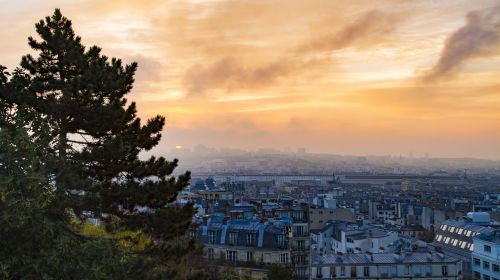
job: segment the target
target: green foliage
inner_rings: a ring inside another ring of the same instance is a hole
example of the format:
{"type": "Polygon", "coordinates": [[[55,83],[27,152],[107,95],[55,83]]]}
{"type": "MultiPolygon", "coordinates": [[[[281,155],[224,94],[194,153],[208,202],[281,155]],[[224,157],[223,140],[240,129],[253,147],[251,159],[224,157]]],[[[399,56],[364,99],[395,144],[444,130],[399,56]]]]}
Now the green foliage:
{"type": "Polygon", "coordinates": [[[51,205],[54,199],[54,193],[47,174],[38,158],[27,133],[21,129],[15,129],[3,126],[0,132],[0,197],[0,224],[0,274],[1,278],[17,279],[105,279],[123,277],[130,275],[135,271],[139,272],[144,266],[141,260],[124,252],[111,241],[103,238],[89,239],[84,239],[69,227],[59,213],[53,211],[51,205]]]}
{"type": "Polygon", "coordinates": [[[23,56],[20,67],[9,73],[0,64],[0,224],[0,277],[14,279],[203,279],[211,276],[190,267],[188,261],[198,259],[189,253],[197,248],[192,242],[180,237],[189,226],[193,210],[191,205],[180,207],[171,206],[178,192],[188,184],[190,174],[186,173],[176,178],[170,176],[177,165],[177,160],[169,161],[162,157],[151,157],[147,160],[139,160],[139,154],[152,148],[158,144],[165,121],[165,117],[157,116],[144,122],[137,117],[136,105],[125,98],[132,88],[137,64],[123,65],[121,60],[104,56],[96,45],[87,49],[75,34],[71,22],[56,9],[54,14],[37,23],[36,30],[41,39],[29,38],[29,45],[38,54],[23,56]],[[92,226],[86,221],[89,215],[100,220],[100,227],[92,226]]]}
{"type": "Polygon", "coordinates": [[[282,279],[292,280],[296,279],[293,269],[290,267],[283,267],[277,264],[272,264],[267,273],[267,280],[284,280],[282,279]]]}

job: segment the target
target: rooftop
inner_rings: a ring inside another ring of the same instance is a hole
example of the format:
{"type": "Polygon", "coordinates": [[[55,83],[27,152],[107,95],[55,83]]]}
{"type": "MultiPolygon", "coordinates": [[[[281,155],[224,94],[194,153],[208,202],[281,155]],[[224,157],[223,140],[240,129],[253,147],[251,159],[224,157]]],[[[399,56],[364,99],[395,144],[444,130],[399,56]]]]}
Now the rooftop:
{"type": "Polygon", "coordinates": [[[370,255],[362,253],[348,254],[340,256],[336,255],[329,255],[319,256],[311,261],[313,265],[328,264],[326,265],[343,264],[370,264],[374,263],[381,264],[396,264],[401,263],[405,264],[422,263],[453,263],[458,261],[458,259],[453,257],[441,254],[435,254],[416,252],[411,253],[396,254],[390,253],[379,253],[370,255]]]}
{"type": "Polygon", "coordinates": [[[477,236],[478,239],[494,243],[496,243],[500,244],[500,230],[495,230],[493,231],[481,234],[477,236]]]}

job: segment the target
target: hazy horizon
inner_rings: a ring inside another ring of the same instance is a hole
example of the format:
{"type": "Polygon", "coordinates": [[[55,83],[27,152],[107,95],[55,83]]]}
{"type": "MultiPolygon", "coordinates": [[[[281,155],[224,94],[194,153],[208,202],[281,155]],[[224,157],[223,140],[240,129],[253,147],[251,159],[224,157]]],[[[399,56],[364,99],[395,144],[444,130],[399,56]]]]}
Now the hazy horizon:
{"type": "Polygon", "coordinates": [[[11,1],[1,0],[0,23],[6,28],[0,29],[2,59],[0,63],[12,71],[18,64],[22,56],[30,52],[26,37],[35,35],[34,24],[58,8],[72,20],[76,32],[87,46],[99,45],[105,55],[139,63],[135,86],[129,98],[137,103],[142,118],[162,114],[168,118],[162,142],[155,152],[167,155],[176,145],[192,147],[200,143],[210,147],[229,147],[254,150],[263,147],[278,149],[303,147],[311,153],[366,155],[407,155],[454,158],[500,159],[500,1],[261,1],[107,1],[85,0],[11,1]]]}

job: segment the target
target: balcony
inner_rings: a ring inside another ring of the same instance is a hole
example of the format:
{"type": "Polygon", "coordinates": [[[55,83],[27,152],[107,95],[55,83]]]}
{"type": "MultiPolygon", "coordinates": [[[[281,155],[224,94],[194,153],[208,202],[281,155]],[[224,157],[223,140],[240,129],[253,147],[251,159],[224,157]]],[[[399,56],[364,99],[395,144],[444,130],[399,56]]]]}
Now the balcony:
{"type": "Polygon", "coordinates": [[[292,238],[293,237],[309,237],[309,233],[308,232],[296,233],[298,232],[293,232],[292,238]]]}
{"type": "Polygon", "coordinates": [[[310,249],[305,246],[294,246],[292,245],[290,249],[293,251],[298,251],[302,252],[309,251],[309,250],[310,249]]]}
{"type": "Polygon", "coordinates": [[[270,263],[266,263],[259,261],[238,261],[240,260],[233,261],[217,259],[211,262],[215,264],[221,266],[240,267],[244,268],[265,269],[269,269],[272,264],[270,263]]]}

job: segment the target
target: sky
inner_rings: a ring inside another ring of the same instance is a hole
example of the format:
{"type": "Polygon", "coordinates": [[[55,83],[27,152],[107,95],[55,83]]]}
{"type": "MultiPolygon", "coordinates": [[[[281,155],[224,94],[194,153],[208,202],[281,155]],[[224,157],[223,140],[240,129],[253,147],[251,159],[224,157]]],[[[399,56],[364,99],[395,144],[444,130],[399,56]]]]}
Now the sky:
{"type": "Polygon", "coordinates": [[[120,58],[127,63],[135,61],[139,64],[135,86],[128,98],[138,103],[139,115],[144,119],[159,114],[166,116],[167,122],[162,141],[156,152],[166,153],[178,145],[188,149],[197,145],[248,149],[267,148],[279,149],[304,147],[308,152],[362,155],[408,155],[442,157],[472,157],[500,160],[500,0],[404,1],[283,0],[279,1],[168,1],[28,0],[0,0],[0,63],[11,70],[19,64],[21,56],[31,52],[27,44],[27,36],[35,36],[34,24],[57,8],[72,21],[76,32],[86,46],[99,45],[107,56],[120,58]]]}

